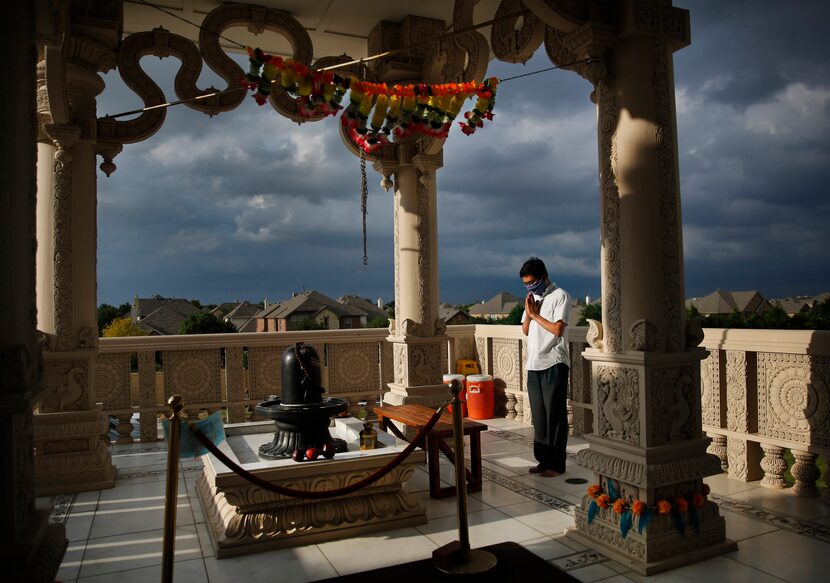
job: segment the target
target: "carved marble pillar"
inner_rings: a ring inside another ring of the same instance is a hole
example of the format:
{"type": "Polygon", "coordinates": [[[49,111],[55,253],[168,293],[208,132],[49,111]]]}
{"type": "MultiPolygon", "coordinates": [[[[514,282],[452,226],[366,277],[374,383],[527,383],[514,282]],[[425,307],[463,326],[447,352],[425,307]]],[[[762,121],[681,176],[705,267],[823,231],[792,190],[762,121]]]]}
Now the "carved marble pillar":
{"type": "Polygon", "coordinates": [[[727,443],[727,437],[723,435],[712,433],[707,433],[707,436],[712,440],[711,443],[707,449],[707,452],[717,456],[720,461],[722,470],[727,472],[728,468],[727,443]]]}
{"type": "Polygon", "coordinates": [[[791,450],[796,461],[790,469],[792,475],[795,480],[795,484],[792,488],[792,493],[799,496],[810,497],[818,497],[820,492],[816,484],[816,482],[820,476],[820,471],[816,463],[818,455],[807,451],[791,450]]]}
{"type": "MultiPolygon", "coordinates": [[[[4,17],[14,30],[14,34],[0,35],[0,49],[9,57],[5,72],[14,82],[0,96],[0,107],[3,112],[3,130],[0,134],[0,208],[4,209],[0,223],[0,315],[4,329],[0,337],[0,494],[0,510],[4,519],[0,523],[0,582],[53,582],[67,546],[64,525],[48,523],[50,508],[35,508],[32,408],[42,392],[42,349],[36,334],[35,272],[36,157],[35,76],[36,15],[34,2],[15,2],[4,7],[4,17]]],[[[46,25],[50,15],[43,15],[41,24],[46,25]]]]}
{"type": "Polygon", "coordinates": [[[783,457],[784,452],[784,448],[768,444],[761,444],[764,453],[764,457],[760,462],[760,467],[764,470],[764,475],[761,481],[761,485],[768,488],[779,489],[785,488],[786,484],[783,475],[787,469],[787,464],[783,457]]]}
{"type": "MultiPolygon", "coordinates": [[[[706,452],[710,440],[702,432],[700,362],[708,353],[697,346],[703,337],[687,329],[685,319],[682,241],[672,52],[689,44],[689,13],[664,1],[628,0],[617,2],[619,10],[602,22],[592,22],[590,4],[540,0],[527,4],[548,26],[545,49],[557,65],[591,57],[599,61],[574,68],[596,86],[592,98],[597,102],[601,209],[601,245],[603,323],[594,323],[583,355],[591,364],[592,403],[594,408],[593,433],[585,436],[591,447],[578,452],[578,463],[592,470],[606,493],[616,491],[630,505],[637,499],[654,508],[660,500],[692,499],[703,491],[703,478],[721,472],[720,459],[706,452]]],[[[684,537],[665,516],[651,521],[641,533],[633,528],[622,536],[619,517],[609,507],[588,521],[589,495],[575,513],[576,528],[567,532],[570,537],[648,575],[734,550],[737,546],[726,539],[724,522],[715,503],[705,500],[697,510],[697,528],[686,527],[684,537]]],[[[689,514],[683,512],[683,521],[690,526],[689,514]]]]}
{"type": "MultiPolygon", "coordinates": [[[[39,494],[106,488],[114,484],[115,472],[107,445],[99,437],[108,431],[108,421],[96,405],[99,400],[95,388],[97,344],[97,225],[96,146],[97,128],[95,99],[105,86],[98,74],[115,66],[114,52],[98,38],[87,37],[86,31],[67,35],[59,46],[42,50],[39,69],[38,112],[41,123],[38,152],[39,162],[37,233],[39,243],[37,277],[38,325],[47,338],[44,377],[46,389],[37,411],[48,416],[35,415],[35,438],[39,445],[35,465],[39,494]]],[[[117,36],[110,34],[110,40],[117,41],[117,36]]]]}
{"type": "Polygon", "coordinates": [[[442,154],[432,155],[419,152],[415,144],[408,143],[396,146],[396,160],[383,159],[374,165],[385,177],[386,182],[394,172],[395,201],[394,212],[395,318],[390,324],[390,334],[387,340],[392,344],[393,358],[393,381],[383,399],[387,404],[422,403],[437,406],[449,396],[446,386],[442,384],[442,355],[448,339],[445,324],[438,314],[439,293],[437,227],[436,172],[442,165],[442,154]]]}

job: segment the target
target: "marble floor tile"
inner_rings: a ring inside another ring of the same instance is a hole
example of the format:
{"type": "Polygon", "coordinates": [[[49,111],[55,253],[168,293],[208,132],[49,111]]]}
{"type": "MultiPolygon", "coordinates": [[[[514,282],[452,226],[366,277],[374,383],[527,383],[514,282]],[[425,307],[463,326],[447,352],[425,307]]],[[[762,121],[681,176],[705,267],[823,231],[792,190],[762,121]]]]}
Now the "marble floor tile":
{"type": "Polygon", "coordinates": [[[492,507],[497,507],[520,503],[527,501],[527,497],[513,491],[492,481],[484,481],[480,492],[470,493],[470,498],[475,498],[482,501],[492,507]]]}
{"type": "MultiPolygon", "coordinates": [[[[108,537],[133,532],[139,532],[162,528],[165,499],[163,489],[164,484],[149,483],[127,486],[103,492],[92,523],[90,538],[108,537]]],[[[194,518],[189,499],[183,485],[179,484],[179,490],[176,521],[178,526],[194,524],[194,518]]]]}
{"type": "Polygon", "coordinates": [[[499,440],[497,441],[492,441],[482,445],[482,457],[488,459],[492,456],[502,454],[520,454],[525,455],[530,453],[528,446],[524,444],[506,440],[499,440]]]}
{"type": "Polygon", "coordinates": [[[77,579],[83,560],[86,547],[86,540],[70,542],[65,553],[57,575],[57,580],[63,583],[68,583],[77,579]]]}
{"type": "Polygon", "coordinates": [[[499,507],[500,511],[547,535],[559,535],[564,533],[565,529],[574,526],[574,518],[568,514],[552,509],[548,506],[539,502],[530,500],[518,504],[499,507]]]}
{"type": "Polygon", "coordinates": [[[160,464],[149,466],[141,466],[118,469],[116,485],[123,486],[153,482],[159,482],[164,483],[166,480],[166,464],[160,464]]]}
{"type": "Polygon", "coordinates": [[[741,514],[723,509],[719,512],[726,522],[726,535],[729,540],[739,541],[756,536],[777,530],[777,527],[765,522],[757,520],[741,514]]]}
{"type": "MultiPolygon", "coordinates": [[[[457,501],[455,496],[437,499],[431,498],[428,491],[422,491],[411,494],[413,497],[421,506],[425,508],[428,520],[450,516],[457,517],[457,501]]],[[[468,512],[477,512],[491,507],[480,500],[475,498],[470,494],[467,498],[467,506],[468,512]]]]}
{"type": "Polygon", "coordinates": [[[112,463],[121,470],[129,468],[135,468],[145,466],[155,466],[162,465],[166,466],[167,460],[167,453],[147,453],[136,452],[132,453],[112,454],[112,463]]]}
{"type": "MultiPolygon", "coordinates": [[[[410,527],[323,543],[317,545],[336,571],[341,575],[364,571],[391,565],[405,563],[430,557],[432,552],[439,545],[415,528],[410,527]]],[[[449,517],[440,520],[455,522],[455,517],[449,517]]]]}
{"type": "MultiPolygon", "coordinates": [[[[163,540],[163,531],[160,529],[139,533],[121,534],[123,535],[88,540],[78,579],[121,571],[126,571],[151,566],[161,565],[163,540]]],[[[176,533],[175,553],[176,563],[202,557],[198,537],[194,526],[177,528],[176,533]]]]}
{"type": "Polygon", "coordinates": [[[84,541],[89,538],[90,532],[94,517],[91,513],[90,515],[80,516],[69,516],[65,524],[67,538],[70,543],[78,541],[84,541]]]}
{"type": "MultiPolygon", "coordinates": [[[[468,513],[470,545],[476,548],[507,541],[521,542],[539,538],[543,533],[496,509],[489,509],[484,511],[468,513]]],[[[429,537],[436,545],[441,546],[458,539],[456,517],[446,517],[430,521],[427,525],[420,525],[415,528],[429,537]]]]}
{"type": "Polygon", "coordinates": [[[738,550],[726,556],[740,563],[788,581],[801,582],[826,580],[827,575],[830,571],[830,544],[786,531],[780,530],[744,540],[739,543],[738,550]]]}
{"type": "Polygon", "coordinates": [[[310,546],[283,549],[217,560],[212,557],[206,557],[204,561],[209,583],[303,583],[337,576],[338,574],[316,544],[310,546]]]}
{"type": "MultiPolygon", "coordinates": [[[[782,583],[783,580],[731,559],[727,555],[710,559],[646,577],[633,572],[625,573],[627,577],[638,583],[693,583],[710,582],[747,583],[782,583]]],[[[793,582],[804,583],[817,580],[802,580],[788,579],[793,582]]],[[[777,556],[777,552],[768,554],[777,556]]]]}
{"type": "Polygon", "coordinates": [[[612,577],[619,576],[619,574],[602,563],[594,564],[568,571],[568,574],[576,578],[585,583],[597,581],[603,581],[612,577]]]}
{"type": "Polygon", "coordinates": [[[573,554],[574,550],[553,537],[546,536],[521,543],[522,546],[533,553],[546,561],[558,558],[566,555],[573,554]]]}
{"type": "Polygon", "coordinates": [[[715,475],[704,478],[704,482],[709,485],[712,491],[720,495],[730,496],[739,492],[743,492],[760,488],[760,481],[746,482],[731,478],[725,473],[715,475]]]}
{"type": "Polygon", "coordinates": [[[486,470],[488,469],[497,473],[504,476],[511,477],[515,476],[520,474],[524,468],[511,468],[503,466],[483,458],[482,463],[482,468],[486,470]]]}
{"type": "Polygon", "coordinates": [[[807,521],[816,521],[817,519],[830,516],[830,504],[818,498],[807,498],[795,496],[784,490],[773,490],[761,487],[729,495],[728,498],[745,503],[807,521]]]}
{"type": "MultiPolygon", "coordinates": [[[[160,580],[161,565],[154,565],[141,568],[127,570],[87,577],[78,578],[78,583],[111,583],[115,580],[119,583],[142,583],[160,580]]],[[[198,559],[176,561],[174,565],[173,576],[174,583],[209,583],[203,559],[198,559]]]]}

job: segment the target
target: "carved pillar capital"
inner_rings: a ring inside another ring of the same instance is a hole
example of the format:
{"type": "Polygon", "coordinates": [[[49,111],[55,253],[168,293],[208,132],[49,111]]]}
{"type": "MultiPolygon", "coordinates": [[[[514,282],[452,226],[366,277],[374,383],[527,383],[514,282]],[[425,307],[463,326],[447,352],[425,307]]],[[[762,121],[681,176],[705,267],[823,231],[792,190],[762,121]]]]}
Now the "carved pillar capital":
{"type": "Polygon", "coordinates": [[[76,125],[69,124],[46,123],[43,128],[47,136],[55,145],[60,150],[68,150],[80,140],[81,136],[81,131],[76,125]]]}
{"type": "Polygon", "coordinates": [[[691,41],[689,11],[685,9],[674,7],[671,3],[660,0],[628,0],[622,3],[623,9],[620,24],[620,31],[622,35],[631,36],[635,35],[656,37],[667,42],[673,52],[689,45],[691,41]]]}

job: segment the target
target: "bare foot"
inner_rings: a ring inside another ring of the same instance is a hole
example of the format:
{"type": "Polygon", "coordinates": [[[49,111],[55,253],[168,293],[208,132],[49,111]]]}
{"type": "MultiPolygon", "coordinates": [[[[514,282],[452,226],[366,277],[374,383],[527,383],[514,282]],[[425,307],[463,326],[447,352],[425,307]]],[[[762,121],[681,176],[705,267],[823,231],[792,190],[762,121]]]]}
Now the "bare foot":
{"type": "Polygon", "coordinates": [[[533,467],[529,468],[528,472],[531,474],[541,474],[546,470],[543,470],[541,466],[538,465],[533,467]]]}
{"type": "Polygon", "coordinates": [[[548,478],[551,477],[556,477],[560,475],[560,472],[557,472],[553,470],[546,470],[542,472],[541,471],[540,476],[548,478]]]}

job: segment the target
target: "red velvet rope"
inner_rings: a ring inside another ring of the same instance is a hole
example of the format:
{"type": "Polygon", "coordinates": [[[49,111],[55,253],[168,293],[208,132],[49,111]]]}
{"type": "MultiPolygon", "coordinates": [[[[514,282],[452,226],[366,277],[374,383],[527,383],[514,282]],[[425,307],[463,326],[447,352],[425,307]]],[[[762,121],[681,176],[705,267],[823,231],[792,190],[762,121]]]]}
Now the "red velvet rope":
{"type": "Polygon", "coordinates": [[[234,462],[215,445],[211,440],[198,430],[191,426],[190,430],[209,451],[236,474],[255,485],[268,491],[281,495],[299,498],[312,499],[320,499],[331,498],[352,493],[380,479],[402,463],[404,459],[410,455],[437,423],[440,418],[444,408],[443,404],[416,436],[401,453],[384,466],[374,473],[352,484],[334,490],[312,491],[306,491],[283,487],[269,482],[249,472],[234,462]]]}

